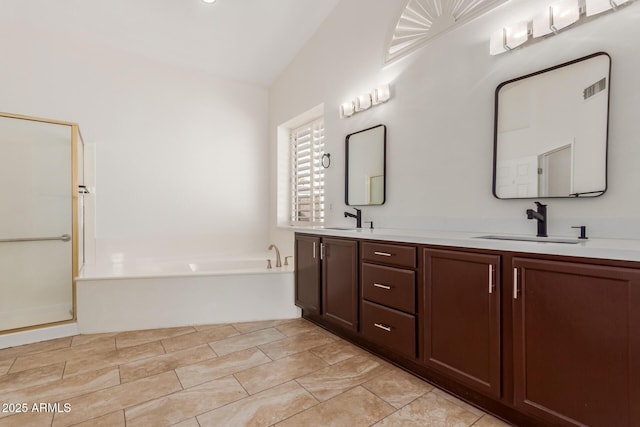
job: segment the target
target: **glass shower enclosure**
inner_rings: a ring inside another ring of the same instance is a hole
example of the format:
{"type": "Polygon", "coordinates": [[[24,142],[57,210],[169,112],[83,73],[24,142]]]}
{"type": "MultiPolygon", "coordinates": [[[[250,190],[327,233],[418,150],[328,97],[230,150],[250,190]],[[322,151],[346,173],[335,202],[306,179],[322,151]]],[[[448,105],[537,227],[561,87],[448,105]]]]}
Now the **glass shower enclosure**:
{"type": "Polygon", "coordinates": [[[83,184],[83,147],[78,124],[0,113],[0,334],[75,320],[75,280],[83,259],[81,220],[82,197],[77,191],[83,184]]]}

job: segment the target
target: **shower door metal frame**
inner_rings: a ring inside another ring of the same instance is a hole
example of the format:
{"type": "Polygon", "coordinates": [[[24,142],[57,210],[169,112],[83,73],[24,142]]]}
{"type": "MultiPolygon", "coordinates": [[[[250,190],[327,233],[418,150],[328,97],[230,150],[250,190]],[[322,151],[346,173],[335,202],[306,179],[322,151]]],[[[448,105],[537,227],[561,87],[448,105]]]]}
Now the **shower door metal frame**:
{"type": "MultiPolygon", "coordinates": [[[[71,159],[71,180],[72,226],[71,235],[72,253],[71,257],[72,263],[72,306],[73,314],[71,319],[4,330],[0,330],[0,335],[17,332],[38,329],[45,327],[73,323],[77,321],[76,278],[79,273],[79,240],[80,236],[78,223],[79,207],[79,197],[78,188],[79,182],[78,171],[80,164],[84,175],[84,145],[78,124],[71,122],[7,113],[0,112],[0,117],[66,126],[70,127],[71,159]]],[[[56,237],[45,237],[42,239],[51,240],[63,240],[65,235],[56,237]]],[[[5,239],[8,240],[15,240],[22,241],[27,239],[5,239]]]]}

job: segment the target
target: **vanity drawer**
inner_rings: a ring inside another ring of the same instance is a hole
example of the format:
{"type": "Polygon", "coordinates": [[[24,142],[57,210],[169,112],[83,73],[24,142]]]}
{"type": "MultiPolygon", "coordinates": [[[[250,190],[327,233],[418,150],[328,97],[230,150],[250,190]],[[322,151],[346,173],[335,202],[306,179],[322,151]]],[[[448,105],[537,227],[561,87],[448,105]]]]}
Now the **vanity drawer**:
{"type": "Polygon", "coordinates": [[[363,337],[376,344],[390,348],[396,352],[412,358],[416,358],[416,325],[415,316],[411,315],[367,301],[363,301],[362,311],[361,328],[363,337]]]}
{"type": "Polygon", "coordinates": [[[362,261],[370,261],[378,263],[390,264],[404,267],[415,268],[416,266],[416,247],[390,244],[363,242],[361,245],[362,261]]]}
{"type": "Polygon", "coordinates": [[[365,263],[362,263],[362,294],[363,298],[375,302],[400,310],[410,313],[415,313],[415,271],[365,263]]]}

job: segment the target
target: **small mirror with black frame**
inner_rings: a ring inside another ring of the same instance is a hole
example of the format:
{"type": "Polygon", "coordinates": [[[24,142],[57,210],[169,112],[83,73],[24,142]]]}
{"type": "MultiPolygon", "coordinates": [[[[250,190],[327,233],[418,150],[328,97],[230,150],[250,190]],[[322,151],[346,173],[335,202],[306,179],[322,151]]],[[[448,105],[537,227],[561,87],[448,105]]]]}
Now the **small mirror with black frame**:
{"type": "Polygon", "coordinates": [[[345,195],[345,203],[350,206],[381,205],[385,203],[386,157],[386,125],[379,125],[347,135],[345,140],[346,150],[345,195]]]}
{"type": "Polygon", "coordinates": [[[554,197],[594,197],[605,193],[607,185],[607,150],[610,76],[611,60],[608,54],[600,52],[559,65],[501,83],[496,90],[495,100],[493,193],[496,198],[504,199],[554,197]]]}

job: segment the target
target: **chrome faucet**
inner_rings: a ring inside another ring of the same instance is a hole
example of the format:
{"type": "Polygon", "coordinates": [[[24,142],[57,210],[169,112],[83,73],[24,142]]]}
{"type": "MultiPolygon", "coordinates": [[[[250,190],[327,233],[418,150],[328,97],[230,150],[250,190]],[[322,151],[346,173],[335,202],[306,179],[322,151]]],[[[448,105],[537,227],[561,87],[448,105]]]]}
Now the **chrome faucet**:
{"type": "Polygon", "coordinates": [[[527,209],[526,213],[528,219],[537,219],[537,237],[548,237],[547,232],[547,205],[542,204],[536,201],[535,203],[537,206],[537,212],[532,209],[527,209]]]}
{"type": "Polygon", "coordinates": [[[276,253],[276,268],[281,267],[282,267],[280,252],[278,248],[275,244],[272,244],[268,247],[268,251],[269,250],[275,249],[276,253]]]}
{"type": "Polygon", "coordinates": [[[355,218],[356,220],[356,227],[361,229],[362,225],[362,214],[360,209],[356,208],[353,209],[357,212],[354,214],[348,212],[344,212],[344,218],[348,217],[355,218]]]}

